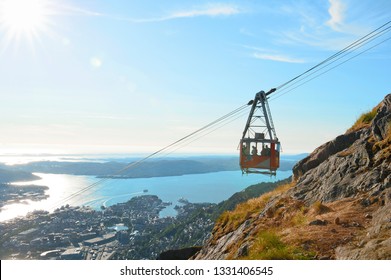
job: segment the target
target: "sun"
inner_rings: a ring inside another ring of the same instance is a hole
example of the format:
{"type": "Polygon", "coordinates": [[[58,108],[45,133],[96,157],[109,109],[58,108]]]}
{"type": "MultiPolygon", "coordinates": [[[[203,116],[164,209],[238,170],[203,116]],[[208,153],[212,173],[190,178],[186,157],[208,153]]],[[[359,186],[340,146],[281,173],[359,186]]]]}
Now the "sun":
{"type": "Polygon", "coordinates": [[[31,41],[38,38],[41,33],[48,30],[49,24],[49,17],[51,12],[50,7],[50,0],[0,0],[0,32],[6,35],[2,37],[5,39],[7,44],[11,43],[13,40],[17,41],[24,37],[31,41]]]}

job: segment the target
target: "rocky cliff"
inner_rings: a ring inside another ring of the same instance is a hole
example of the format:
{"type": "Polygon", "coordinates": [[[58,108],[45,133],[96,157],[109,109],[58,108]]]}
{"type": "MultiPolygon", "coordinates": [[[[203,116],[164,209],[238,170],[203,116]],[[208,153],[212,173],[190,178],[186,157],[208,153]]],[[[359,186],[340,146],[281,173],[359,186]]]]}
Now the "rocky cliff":
{"type": "Polygon", "coordinates": [[[391,259],[391,93],[382,102],[371,111],[362,115],[346,133],[321,146],[293,168],[293,181],[278,188],[274,191],[237,206],[235,210],[223,214],[216,223],[210,239],[193,258],[198,259],[391,259]]]}

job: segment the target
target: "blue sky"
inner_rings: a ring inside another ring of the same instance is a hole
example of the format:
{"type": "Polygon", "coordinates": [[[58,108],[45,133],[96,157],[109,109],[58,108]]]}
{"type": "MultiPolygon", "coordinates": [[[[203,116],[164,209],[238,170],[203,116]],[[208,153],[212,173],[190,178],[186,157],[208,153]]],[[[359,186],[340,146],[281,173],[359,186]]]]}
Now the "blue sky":
{"type": "MultiPolygon", "coordinates": [[[[391,2],[387,0],[249,1],[179,1],[82,0],[78,1],[44,0],[12,0],[17,6],[9,4],[10,0],[0,0],[0,153],[117,153],[152,152],[190,133],[247,102],[260,90],[268,90],[281,84],[306,70],[391,19],[391,2]]],[[[271,98],[270,105],[277,133],[286,153],[310,152],[318,146],[344,132],[362,112],[369,110],[391,92],[390,79],[386,73],[391,61],[391,39],[321,76],[278,98],[271,98]]],[[[186,153],[235,153],[247,116],[242,117],[177,152],[186,153]]],[[[381,37],[377,42],[390,37],[389,33],[381,37]]]]}

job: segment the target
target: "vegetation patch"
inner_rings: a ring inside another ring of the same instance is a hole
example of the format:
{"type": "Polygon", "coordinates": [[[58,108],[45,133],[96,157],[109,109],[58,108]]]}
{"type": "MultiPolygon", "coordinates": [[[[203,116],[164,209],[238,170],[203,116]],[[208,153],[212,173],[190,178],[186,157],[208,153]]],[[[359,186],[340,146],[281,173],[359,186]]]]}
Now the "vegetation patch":
{"type": "Polygon", "coordinates": [[[362,114],[356,121],[351,128],[350,128],[346,131],[349,132],[357,131],[365,127],[367,127],[369,126],[376,115],[377,113],[378,106],[377,106],[372,109],[372,110],[362,114]]]}
{"type": "Polygon", "coordinates": [[[291,177],[277,182],[269,183],[271,182],[265,182],[254,185],[248,187],[244,190],[240,192],[236,193],[227,200],[222,202],[217,205],[214,212],[210,218],[215,221],[220,217],[220,215],[226,211],[231,211],[235,209],[237,205],[245,202],[253,198],[257,198],[264,194],[273,190],[279,186],[291,182],[291,177]]]}
{"type": "Polygon", "coordinates": [[[261,231],[255,238],[253,243],[249,250],[248,255],[245,259],[260,260],[262,259],[267,260],[297,260],[312,259],[314,258],[314,254],[303,249],[292,245],[288,245],[281,241],[280,237],[275,233],[271,231],[261,231]]]}
{"type": "Polygon", "coordinates": [[[307,217],[305,215],[302,211],[297,212],[294,216],[293,216],[291,221],[293,226],[300,226],[306,224],[308,221],[307,217]]]}
{"type": "Polygon", "coordinates": [[[215,237],[219,238],[220,234],[227,233],[235,230],[244,222],[255,214],[260,213],[264,208],[271,198],[285,192],[291,188],[295,185],[293,182],[292,182],[281,185],[275,189],[259,197],[251,199],[243,203],[237,205],[233,211],[227,211],[222,214],[219,218],[216,223],[215,230],[218,229],[214,233],[215,237]]]}
{"type": "Polygon", "coordinates": [[[319,201],[317,201],[313,203],[312,208],[315,214],[315,215],[319,215],[331,212],[332,210],[332,209],[323,204],[319,201]]]}
{"type": "MultiPolygon", "coordinates": [[[[219,218],[216,224],[215,228],[220,229],[222,234],[236,230],[241,224],[249,218],[255,213],[259,213],[265,206],[267,202],[270,197],[264,195],[259,198],[255,198],[251,199],[244,203],[240,204],[232,211],[227,211],[222,214],[219,218]]],[[[217,239],[220,235],[219,232],[215,232],[217,239]]]]}

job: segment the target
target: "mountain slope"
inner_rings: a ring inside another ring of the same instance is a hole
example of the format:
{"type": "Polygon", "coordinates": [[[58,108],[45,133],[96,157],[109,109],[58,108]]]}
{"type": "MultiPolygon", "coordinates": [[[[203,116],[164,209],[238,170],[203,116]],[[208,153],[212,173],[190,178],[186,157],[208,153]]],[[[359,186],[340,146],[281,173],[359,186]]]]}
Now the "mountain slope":
{"type": "Polygon", "coordinates": [[[31,181],[40,179],[41,178],[28,172],[21,171],[17,170],[10,170],[0,169],[0,183],[7,183],[19,181],[31,181]]]}
{"type": "Polygon", "coordinates": [[[234,211],[225,212],[216,223],[210,239],[194,258],[201,259],[391,259],[391,121],[391,93],[380,104],[371,111],[362,115],[346,133],[321,146],[293,168],[294,177],[291,183],[280,187],[272,192],[238,205],[234,211]]]}
{"type": "MultiPolygon", "coordinates": [[[[201,157],[175,158],[158,158],[144,162],[141,162],[130,168],[125,168],[135,163],[139,160],[131,159],[129,163],[112,161],[106,162],[84,162],[50,161],[40,161],[3,167],[10,171],[19,171],[43,173],[83,175],[96,176],[110,178],[143,178],[186,175],[187,174],[198,174],[223,171],[236,171],[241,169],[238,164],[239,160],[237,156],[199,156],[201,157]],[[124,171],[119,173],[120,169],[124,171]]],[[[302,154],[289,157],[285,157],[281,159],[281,170],[291,170],[295,162],[304,157],[302,154]]]]}

